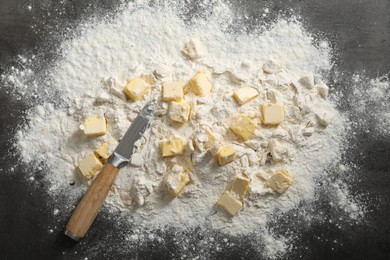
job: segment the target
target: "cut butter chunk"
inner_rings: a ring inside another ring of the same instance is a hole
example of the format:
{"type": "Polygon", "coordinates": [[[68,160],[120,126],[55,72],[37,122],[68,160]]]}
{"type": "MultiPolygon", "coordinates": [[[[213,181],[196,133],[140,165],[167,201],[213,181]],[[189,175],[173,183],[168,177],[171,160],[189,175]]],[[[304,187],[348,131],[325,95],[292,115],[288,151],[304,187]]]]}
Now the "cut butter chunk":
{"type": "Polygon", "coordinates": [[[180,138],[174,138],[176,139],[165,140],[160,143],[160,150],[163,158],[164,157],[173,156],[177,155],[182,154],[184,153],[185,141],[180,138]]]}
{"type": "Polygon", "coordinates": [[[250,101],[256,97],[257,97],[259,93],[258,92],[255,88],[249,87],[241,87],[241,88],[237,90],[233,93],[233,97],[237,102],[238,104],[242,105],[250,101]]]}
{"type": "Polygon", "coordinates": [[[104,117],[100,117],[94,116],[95,117],[90,117],[86,118],[84,122],[80,127],[80,129],[82,129],[84,131],[85,135],[92,136],[98,136],[105,135],[106,133],[107,127],[106,120],[104,117]]]}
{"type": "Polygon", "coordinates": [[[170,172],[165,176],[164,181],[169,193],[174,196],[177,196],[189,182],[190,181],[189,174],[181,165],[175,164],[170,172]]]}
{"type": "Polygon", "coordinates": [[[321,82],[320,83],[315,85],[315,86],[317,89],[320,95],[325,99],[327,99],[329,92],[329,88],[325,83],[321,82]]]}
{"type": "Polygon", "coordinates": [[[218,164],[218,165],[222,166],[227,164],[235,160],[236,158],[236,153],[233,147],[227,146],[220,148],[217,154],[216,153],[216,157],[218,164]]]}
{"type": "Polygon", "coordinates": [[[195,60],[193,59],[198,59],[204,56],[205,54],[205,52],[201,42],[199,38],[192,38],[189,42],[185,44],[185,46],[183,50],[184,55],[185,55],[190,59],[195,60]]]}
{"type": "Polygon", "coordinates": [[[229,214],[232,216],[235,216],[239,211],[242,207],[242,202],[234,197],[229,191],[224,191],[226,192],[223,192],[217,203],[218,206],[222,208],[229,214]]]}
{"type": "Polygon", "coordinates": [[[245,140],[248,140],[254,132],[256,128],[256,123],[247,117],[243,115],[239,115],[234,118],[234,119],[230,127],[230,128],[234,133],[240,137],[245,140]]]}
{"type": "Polygon", "coordinates": [[[134,101],[140,100],[143,99],[146,94],[150,91],[151,87],[151,85],[146,78],[136,78],[130,81],[129,81],[124,90],[125,95],[130,99],[134,101]]]}
{"type": "Polygon", "coordinates": [[[205,74],[201,71],[199,71],[191,78],[190,83],[191,88],[194,93],[199,96],[206,96],[210,94],[211,93],[212,85],[211,83],[205,74]]]}
{"type": "Polygon", "coordinates": [[[279,124],[283,122],[285,117],[284,105],[279,103],[275,104],[272,104],[262,105],[261,110],[262,114],[262,118],[263,124],[267,124],[274,125],[279,124]]]}
{"type": "Polygon", "coordinates": [[[114,149],[114,147],[116,147],[118,143],[115,139],[111,138],[109,140],[101,144],[95,151],[96,156],[103,162],[106,162],[110,156],[114,149]]]}
{"type": "Polygon", "coordinates": [[[102,159],[102,161],[106,161],[109,157],[110,156],[109,151],[109,144],[110,143],[106,142],[102,144],[95,150],[95,152],[97,156],[97,157],[102,159]]]}
{"type": "Polygon", "coordinates": [[[230,187],[230,192],[237,194],[240,199],[243,200],[245,197],[247,193],[249,186],[250,181],[249,177],[245,174],[238,174],[233,180],[230,187]]]}
{"type": "Polygon", "coordinates": [[[84,176],[89,179],[90,178],[100,170],[101,170],[103,166],[102,164],[96,156],[92,153],[90,154],[89,154],[79,163],[78,168],[82,174],[84,176]]]}
{"type": "Polygon", "coordinates": [[[299,84],[304,87],[308,89],[312,89],[314,86],[314,75],[311,73],[309,73],[303,76],[298,80],[298,84],[299,84]]]}
{"type": "Polygon", "coordinates": [[[268,182],[268,186],[280,194],[285,192],[292,184],[293,183],[291,175],[285,170],[278,170],[269,178],[268,182]]]}
{"type": "Polygon", "coordinates": [[[174,101],[181,101],[183,100],[184,92],[183,87],[184,89],[185,83],[186,82],[178,81],[173,81],[175,82],[164,83],[163,86],[163,101],[167,102],[174,101]]]}
{"type": "Polygon", "coordinates": [[[185,101],[179,102],[172,101],[169,106],[169,118],[173,121],[180,123],[184,123],[188,121],[190,114],[191,110],[191,106],[186,102],[185,101]]]}
{"type": "Polygon", "coordinates": [[[268,61],[264,63],[262,68],[264,72],[271,74],[275,74],[281,72],[282,70],[282,68],[278,62],[274,60],[268,60],[268,61]]]}

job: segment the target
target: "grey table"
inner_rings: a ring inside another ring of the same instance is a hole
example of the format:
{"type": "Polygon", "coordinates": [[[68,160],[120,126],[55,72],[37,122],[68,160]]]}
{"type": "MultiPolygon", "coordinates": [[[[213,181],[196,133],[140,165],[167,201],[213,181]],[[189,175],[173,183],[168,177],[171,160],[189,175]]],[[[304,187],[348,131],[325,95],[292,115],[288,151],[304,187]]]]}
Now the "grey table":
{"type": "MultiPolygon", "coordinates": [[[[0,84],[0,252],[0,259],[62,259],[82,259],[86,257],[110,259],[137,257],[143,259],[167,259],[178,249],[173,242],[174,234],[168,232],[160,235],[165,238],[163,243],[153,242],[126,252],[110,245],[119,240],[120,228],[113,226],[115,219],[104,209],[95,222],[95,228],[82,243],[77,244],[62,235],[62,230],[70,211],[53,218],[52,207],[47,205],[47,197],[44,191],[44,183],[39,181],[43,173],[34,173],[38,184],[30,185],[26,180],[29,173],[26,169],[17,168],[13,174],[6,173],[18,155],[9,156],[9,152],[14,150],[12,140],[17,125],[28,107],[22,102],[11,101],[0,84]],[[93,246],[98,241],[106,241],[107,245],[100,248],[93,246]],[[53,234],[48,233],[49,228],[53,228],[53,234]]],[[[330,41],[338,56],[336,62],[337,68],[344,72],[344,78],[334,84],[348,96],[348,90],[342,88],[347,85],[353,72],[364,70],[367,76],[374,77],[390,72],[390,0],[322,0],[318,1],[306,0],[244,1],[237,1],[237,7],[247,9],[250,18],[256,18],[265,6],[274,12],[279,11],[288,15],[291,9],[303,15],[305,25],[311,32],[320,32],[330,41]]],[[[358,132],[359,143],[347,153],[351,160],[359,163],[361,167],[355,174],[360,181],[354,182],[352,186],[356,191],[365,191],[376,204],[369,206],[367,216],[368,224],[340,230],[330,223],[319,223],[304,231],[298,241],[299,247],[287,258],[322,259],[390,259],[390,140],[375,140],[363,132],[358,132]],[[327,239],[316,240],[313,235],[319,233],[327,239]],[[335,245],[334,240],[341,242],[335,245]]],[[[49,61],[55,58],[55,49],[60,43],[52,40],[63,33],[60,21],[68,23],[73,28],[84,17],[103,14],[114,7],[120,1],[98,0],[69,0],[60,5],[48,0],[0,0],[0,74],[10,66],[15,64],[16,55],[27,51],[49,61]],[[27,11],[27,5],[33,5],[33,11],[27,11]]],[[[253,248],[247,246],[249,238],[240,238],[234,247],[225,248],[221,251],[209,252],[208,257],[218,259],[243,259],[258,258],[253,248]]],[[[194,246],[207,235],[193,229],[186,235],[193,238],[194,246]]],[[[326,212],[327,207],[319,202],[319,207],[326,212]]],[[[220,234],[215,234],[216,239],[221,238],[220,234]]],[[[186,255],[196,255],[195,251],[186,255]]],[[[61,199],[56,202],[61,206],[61,199]]]]}

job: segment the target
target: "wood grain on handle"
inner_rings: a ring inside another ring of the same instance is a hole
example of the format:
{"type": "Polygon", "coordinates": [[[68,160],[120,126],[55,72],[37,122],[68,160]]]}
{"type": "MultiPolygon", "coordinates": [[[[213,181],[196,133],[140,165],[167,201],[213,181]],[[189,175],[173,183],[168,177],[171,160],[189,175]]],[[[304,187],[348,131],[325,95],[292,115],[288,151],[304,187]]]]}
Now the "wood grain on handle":
{"type": "Polygon", "coordinates": [[[102,169],[90,186],[79,203],[72,215],[66,226],[65,234],[72,238],[76,240],[83,238],[86,233],[96,217],[105,200],[118,172],[118,168],[117,168],[110,164],[108,162],[102,169]]]}

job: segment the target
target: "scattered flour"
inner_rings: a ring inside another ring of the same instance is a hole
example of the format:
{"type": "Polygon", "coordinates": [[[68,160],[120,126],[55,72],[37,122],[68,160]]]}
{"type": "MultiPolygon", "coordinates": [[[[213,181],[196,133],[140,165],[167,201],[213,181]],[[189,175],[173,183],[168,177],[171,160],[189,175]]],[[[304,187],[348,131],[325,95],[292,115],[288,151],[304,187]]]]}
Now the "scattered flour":
{"type": "Polygon", "coordinates": [[[354,91],[351,97],[351,101],[352,110],[355,116],[363,119],[361,123],[366,129],[366,131],[372,132],[381,136],[390,136],[390,109],[388,105],[390,98],[390,81],[388,76],[379,77],[374,79],[368,79],[363,77],[356,73],[353,77],[354,86],[353,87],[354,91]],[[367,115],[367,111],[370,111],[370,116],[367,115]]]}
{"type": "MultiPolygon", "coordinates": [[[[32,77],[34,72],[14,69],[3,78],[15,87],[17,93],[36,95],[37,105],[28,112],[28,124],[17,133],[17,145],[24,163],[40,165],[43,161],[48,167],[49,190],[54,194],[64,190],[69,193],[69,203],[74,205],[76,194],[90,183],[83,178],[76,168],[81,159],[111,137],[119,140],[147,100],[132,102],[126,100],[122,91],[128,80],[141,75],[154,75],[158,81],[151,95],[156,105],[153,123],[134,152],[131,164],[122,169],[107,200],[112,207],[129,213],[133,223],[153,229],[161,229],[165,226],[186,229],[205,225],[232,236],[258,233],[266,251],[264,253],[271,258],[286,253],[292,240],[271,232],[267,225],[275,212],[284,213],[296,208],[303,202],[311,203],[314,199],[318,180],[327,168],[338,164],[343,147],[347,121],[336,109],[324,86],[325,76],[332,67],[329,45],[323,41],[318,46],[297,20],[278,20],[267,28],[260,28],[251,33],[229,32],[228,28],[234,21],[233,11],[225,4],[215,1],[208,5],[206,0],[203,4],[213,10],[208,17],[197,17],[185,22],[178,7],[173,8],[168,4],[151,7],[147,4],[131,3],[114,19],[85,25],[73,39],[64,41],[60,49],[61,54],[54,67],[47,71],[44,79],[25,80],[32,77]],[[199,70],[205,71],[213,83],[212,95],[200,98],[188,92],[186,98],[193,106],[191,121],[180,127],[171,124],[167,117],[167,105],[162,102],[159,94],[162,82],[181,80],[187,81],[199,70]],[[219,167],[200,139],[194,149],[185,156],[162,160],[157,146],[160,140],[174,136],[188,140],[192,137],[199,137],[208,127],[222,142],[232,144],[240,157],[229,165],[219,167]],[[251,178],[249,197],[245,199],[243,210],[232,219],[214,205],[235,174],[246,172],[251,178]],[[185,164],[192,172],[192,181],[176,199],[168,195],[162,181],[164,174],[175,163],[185,164]],[[243,142],[228,130],[232,116],[241,113],[251,116],[259,125],[252,140],[243,142]],[[286,121],[276,128],[261,126],[259,106],[268,102],[277,102],[286,104],[286,121]],[[283,195],[278,195],[265,185],[270,173],[279,168],[286,168],[293,177],[294,184],[283,195]],[[106,116],[109,126],[109,134],[102,137],[88,137],[78,128],[86,117],[93,115],[106,116]],[[257,98],[242,106],[238,106],[231,97],[233,91],[242,85],[250,85],[261,93],[257,98]],[[263,73],[263,65],[272,73],[263,73]],[[273,159],[269,161],[269,153],[273,159]]],[[[355,203],[345,187],[337,186],[338,205],[353,219],[363,217],[361,206],[355,203]]],[[[375,99],[388,95],[388,82],[370,82],[373,87],[363,93],[375,99]]],[[[141,234],[130,234],[127,241],[139,241],[141,234]]],[[[34,57],[27,59],[21,57],[22,63],[33,63],[34,57]]],[[[382,115],[390,120],[390,111],[382,115]]],[[[64,210],[55,209],[55,215],[64,210]]],[[[152,233],[148,240],[156,239],[152,233]]],[[[270,9],[265,9],[263,14],[268,14],[270,9]]]]}

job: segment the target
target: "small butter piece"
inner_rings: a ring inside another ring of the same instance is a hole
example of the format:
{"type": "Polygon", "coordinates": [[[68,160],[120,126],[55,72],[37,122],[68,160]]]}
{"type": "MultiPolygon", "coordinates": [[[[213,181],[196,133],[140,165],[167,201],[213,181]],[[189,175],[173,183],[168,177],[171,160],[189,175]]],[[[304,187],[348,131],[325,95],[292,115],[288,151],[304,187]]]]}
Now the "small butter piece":
{"type": "Polygon", "coordinates": [[[226,192],[223,192],[217,203],[218,206],[222,208],[229,214],[232,216],[235,216],[239,211],[242,207],[242,202],[231,195],[229,191],[224,191],[226,192]]]}
{"type": "Polygon", "coordinates": [[[194,93],[199,96],[206,96],[210,94],[211,93],[212,85],[211,83],[205,74],[201,71],[199,71],[191,78],[190,83],[191,88],[194,93]]]}
{"type": "Polygon", "coordinates": [[[189,182],[190,181],[189,174],[183,167],[177,164],[175,164],[170,172],[165,176],[164,181],[167,187],[169,193],[174,196],[177,196],[189,182]]]}
{"type": "Polygon", "coordinates": [[[243,115],[239,115],[234,118],[233,122],[230,127],[230,128],[234,133],[240,137],[245,140],[248,140],[254,132],[256,128],[256,123],[247,117],[243,115]]]}
{"type": "Polygon", "coordinates": [[[317,89],[320,95],[325,99],[327,99],[329,92],[329,88],[325,83],[321,82],[320,83],[315,85],[315,86],[317,89]]]}
{"type": "Polygon", "coordinates": [[[100,158],[104,161],[106,161],[109,157],[110,155],[108,149],[109,151],[108,147],[109,149],[109,144],[110,143],[106,142],[102,144],[95,150],[95,152],[98,158],[100,158]]]}
{"type": "Polygon", "coordinates": [[[292,184],[293,183],[291,175],[285,170],[278,170],[269,178],[268,182],[268,186],[280,194],[285,192],[292,184]]]}
{"type": "Polygon", "coordinates": [[[124,90],[124,92],[128,98],[133,100],[134,101],[140,100],[144,98],[145,95],[149,92],[151,88],[151,84],[144,79],[146,78],[136,78],[130,81],[129,81],[124,90]]]}
{"type": "Polygon", "coordinates": [[[169,106],[169,116],[171,120],[180,123],[184,123],[188,121],[190,114],[191,110],[191,106],[186,102],[182,101],[183,102],[178,102],[172,101],[169,106]]]}
{"type": "Polygon", "coordinates": [[[245,197],[247,193],[249,186],[250,180],[248,176],[244,174],[238,174],[233,180],[232,184],[231,182],[230,192],[237,194],[242,201],[245,197]]]}
{"type": "Polygon", "coordinates": [[[205,54],[205,52],[201,42],[199,38],[192,38],[189,42],[185,44],[185,46],[183,50],[183,52],[188,58],[193,60],[198,59],[204,56],[205,54]]]}
{"type": "Polygon", "coordinates": [[[180,81],[176,81],[174,82],[164,83],[163,86],[163,101],[167,102],[174,101],[182,101],[183,99],[184,93],[183,89],[185,85],[185,82],[180,81]]]}
{"type": "Polygon", "coordinates": [[[80,129],[84,130],[85,135],[92,136],[96,136],[105,135],[106,133],[107,128],[106,119],[103,117],[87,117],[84,122],[80,127],[80,129]]]}
{"type": "Polygon", "coordinates": [[[285,115],[284,106],[283,104],[278,103],[276,104],[272,104],[262,105],[261,110],[262,114],[262,118],[263,124],[267,124],[274,125],[282,123],[284,120],[285,115]]]}
{"type": "Polygon", "coordinates": [[[318,121],[321,125],[325,127],[327,126],[332,122],[334,115],[332,112],[318,112],[320,113],[316,113],[316,117],[318,121]]]}
{"type": "Polygon", "coordinates": [[[314,75],[311,73],[309,73],[303,76],[298,80],[298,84],[299,84],[304,87],[308,89],[313,89],[314,85],[314,75]]]}
{"type": "Polygon", "coordinates": [[[233,97],[237,102],[238,104],[242,105],[250,101],[256,97],[257,97],[259,93],[258,92],[255,88],[249,87],[241,87],[241,88],[237,90],[233,93],[233,97]]]}
{"type": "Polygon", "coordinates": [[[194,143],[196,149],[202,152],[206,151],[212,148],[213,144],[216,140],[216,137],[212,131],[207,126],[203,126],[198,129],[197,129],[193,132],[192,139],[194,143]]]}
{"type": "Polygon", "coordinates": [[[236,153],[233,147],[227,146],[220,148],[217,154],[216,153],[216,157],[218,164],[218,165],[222,166],[227,164],[235,160],[236,158],[236,153]]]}
{"type": "Polygon", "coordinates": [[[85,178],[90,178],[100,170],[101,170],[103,166],[102,164],[96,156],[92,153],[90,154],[89,154],[79,163],[78,167],[83,176],[87,177],[85,178]]]}
{"type": "Polygon", "coordinates": [[[101,144],[95,151],[96,156],[103,162],[106,162],[110,156],[114,149],[114,147],[116,147],[118,143],[115,139],[111,138],[109,140],[101,144]]]}
{"type": "Polygon", "coordinates": [[[160,144],[160,149],[162,156],[162,157],[166,157],[171,156],[182,154],[184,153],[185,141],[180,138],[174,138],[176,139],[166,140],[162,141],[160,144]]]}
{"type": "Polygon", "coordinates": [[[271,74],[275,74],[280,72],[282,71],[282,67],[274,60],[268,60],[268,61],[264,63],[262,68],[264,72],[271,74]]]}

